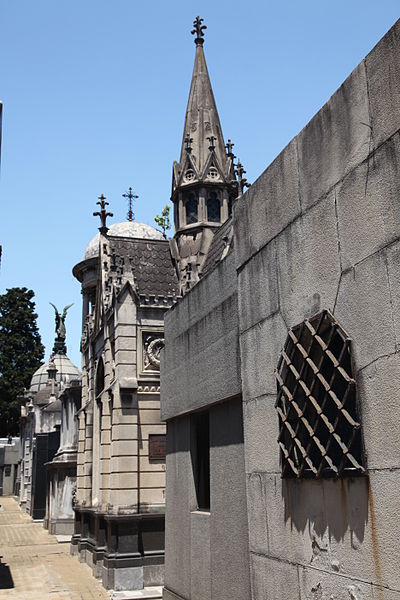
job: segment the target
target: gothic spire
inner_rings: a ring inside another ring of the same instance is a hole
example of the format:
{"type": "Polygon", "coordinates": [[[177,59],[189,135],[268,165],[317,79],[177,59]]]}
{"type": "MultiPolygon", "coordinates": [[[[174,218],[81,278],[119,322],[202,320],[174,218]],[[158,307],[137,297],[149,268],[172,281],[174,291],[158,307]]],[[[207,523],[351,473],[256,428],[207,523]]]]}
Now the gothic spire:
{"type": "Polygon", "coordinates": [[[191,84],[185,119],[180,158],[180,164],[183,168],[188,153],[190,153],[199,174],[202,172],[209,158],[211,145],[218,162],[224,173],[227,166],[227,160],[224,141],[219,117],[210,80],[203,48],[205,25],[201,25],[204,20],[197,17],[193,24],[194,28],[191,33],[195,35],[196,52],[191,84]],[[210,145],[210,137],[213,141],[210,145]]]}

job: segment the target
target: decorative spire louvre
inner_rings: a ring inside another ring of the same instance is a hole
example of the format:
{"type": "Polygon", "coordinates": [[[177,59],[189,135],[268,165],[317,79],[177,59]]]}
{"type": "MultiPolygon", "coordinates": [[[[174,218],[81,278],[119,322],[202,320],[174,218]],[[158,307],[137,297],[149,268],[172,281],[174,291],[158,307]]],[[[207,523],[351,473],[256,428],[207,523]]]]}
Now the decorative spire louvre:
{"type": "Polygon", "coordinates": [[[108,216],[113,217],[113,213],[106,210],[106,206],[110,204],[104,200],[107,198],[102,194],[98,197],[99,201],[96,204],[100,206],[100,211],[93,212],[93,216],[100,216],[101,226],[99,229],[100,233],[105,234],[107,233],[108,229],[106,222],[108,216]]]}
{"type": "Polygon", "coordinates": [[[139,198],[139,196],[134,194],[133,193],[132,187],[129,187],[129,188],[128,192],[122,194],[122,197],[128,199],[128,209],[127,218],[129,222],[133,221],[135,219],[133,209],[133,200],[139,198]]]}

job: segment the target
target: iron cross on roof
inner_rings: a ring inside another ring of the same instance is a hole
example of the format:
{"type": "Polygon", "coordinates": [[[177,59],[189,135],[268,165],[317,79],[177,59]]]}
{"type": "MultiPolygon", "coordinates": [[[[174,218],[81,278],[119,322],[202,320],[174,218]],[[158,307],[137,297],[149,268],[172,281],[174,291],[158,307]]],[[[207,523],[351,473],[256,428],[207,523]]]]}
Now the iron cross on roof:
{"type": "Polygon", "coordinates": [[[134,194],[133,193],[132,187],[129,187],[129,188],[128,192],[123,193],[122,196],[123,197],[128,199],[128,209],[127,218],[129,222],[133,221],[134,219],[133,206],[133,200],[139,198],[139,196],[134,194]]]}
{"type": "Polygon", "coordinates": [[[207,29],[207,26],[202,24],[204,20],[198,16],[197,16],[195,20],[193,21],[193,25],[194,29],[191,32],[192,35],[196,35],[195,42],[196,45],[203,45],[204,41],[204,30],[207,29]]]}
{"type": "Polygon", "coordinates": [[[99,201],[96,204],[100,206],[100,211],[93,212],[93,216],[100,216],[101,226],[98,230],[103,234],[107,234],[108,228],[106,222],[108,216],[113,217],[113,213],[106,210],[106,206],[110,204],[104,200],[107,198],[102,194],[98,197],[99,201]]]}

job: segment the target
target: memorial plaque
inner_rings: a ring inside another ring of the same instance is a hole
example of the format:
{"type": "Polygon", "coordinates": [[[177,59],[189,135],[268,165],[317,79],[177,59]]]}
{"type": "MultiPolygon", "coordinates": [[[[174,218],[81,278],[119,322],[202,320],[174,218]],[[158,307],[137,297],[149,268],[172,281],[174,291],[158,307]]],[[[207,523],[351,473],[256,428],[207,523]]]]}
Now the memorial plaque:
{"type": "Polygon", "coordinates": [[[149,434],[149,460],[164,460],[165,462],[166,456],[166,434],[149,434]]]}

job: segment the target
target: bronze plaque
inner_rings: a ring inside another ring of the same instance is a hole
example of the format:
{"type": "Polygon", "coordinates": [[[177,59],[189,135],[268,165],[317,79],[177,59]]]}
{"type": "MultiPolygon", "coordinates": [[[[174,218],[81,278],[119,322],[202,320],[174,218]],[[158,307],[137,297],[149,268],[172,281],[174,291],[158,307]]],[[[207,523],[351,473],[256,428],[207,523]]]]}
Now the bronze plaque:
{"type": "Polygon", "coordinates": [[[165,461],[166,457],[166,434],[149,434],[149,460],[161,460],[165,461]]]}

